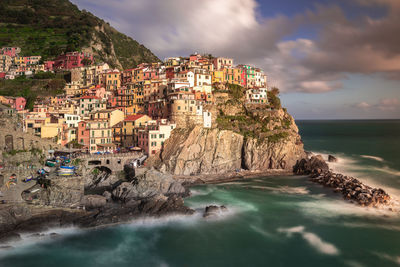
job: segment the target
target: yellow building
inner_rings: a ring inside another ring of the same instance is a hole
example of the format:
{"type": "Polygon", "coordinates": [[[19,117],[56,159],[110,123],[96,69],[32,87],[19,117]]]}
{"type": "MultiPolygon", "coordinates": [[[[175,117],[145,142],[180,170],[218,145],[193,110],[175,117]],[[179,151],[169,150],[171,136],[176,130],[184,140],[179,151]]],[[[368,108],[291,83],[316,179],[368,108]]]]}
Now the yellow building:
{"type": "Polygon", "coordinates": [[[93,112],[90,115],[90,119],[93,120],[106,120],[109,122],[110,126],[113,126],[118,123],[124,120],[124,113],[121,111],[117,109],[113,110],[101,110],[93,112]]]}
{"type": "Polygon", "coordinates": [[[149,116],[141,114],[136,114],[138,115],[134,115],[128,116],[124,119],[122,129],[122,137],[123,135],[122,142],[124,147],[128,147],[137,146],[138,136],[137,138],[138,129],[146,124],[146,122],[150,121],[151,119],[149,116]]]}
{"type": "Polygon", "coordinates": [[[144,81],[144,76],[143,69],[139,68],[136,68],[133,73],[132,82],[140,82],[144,81]]]}
{"type": "Polygon", "coordinates": [[[111,91],[116,90],[121,87],[121,82],[120,73],[118,72],[111,72],[105,74],[105,83],[106,89],[107,91],[111,91]]]}
{"type": "Polygon", "coordinates": [[[20,67],[26,67],[25,58],[20,56],[16,57],[14,59],[14,64],[20,67]]]}
{"type": "Polygon", "coordinates": [[[224,71],[213,71],[212,74],[212,83],[225,83],[225,80],[224,71]]]}
{"type": "MultiPolygon", "coordinates": [[[[63,130],[63,123],[66,121],[62,118],[48,117],[44,120],[44,125],[41,125],[40,132],[40,137],[43,138],[51,138],[58,137],[61,133],[63,130]]],[[[60,144],[62,140],[57,140],[57,143],[60,144]]]]}

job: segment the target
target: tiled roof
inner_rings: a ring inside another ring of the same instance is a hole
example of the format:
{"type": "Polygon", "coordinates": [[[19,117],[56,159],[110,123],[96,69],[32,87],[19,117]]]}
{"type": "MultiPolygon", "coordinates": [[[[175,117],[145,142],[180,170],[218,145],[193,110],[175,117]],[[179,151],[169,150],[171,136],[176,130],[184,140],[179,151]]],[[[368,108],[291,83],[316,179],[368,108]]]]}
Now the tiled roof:
{"type": "Polygon", "coordinates": [[[135,120],[139,119],[145,115],[141,114],[138,114],[136,115],[130,115],[125,118],[125,121],[137,121],[135,120]]]}

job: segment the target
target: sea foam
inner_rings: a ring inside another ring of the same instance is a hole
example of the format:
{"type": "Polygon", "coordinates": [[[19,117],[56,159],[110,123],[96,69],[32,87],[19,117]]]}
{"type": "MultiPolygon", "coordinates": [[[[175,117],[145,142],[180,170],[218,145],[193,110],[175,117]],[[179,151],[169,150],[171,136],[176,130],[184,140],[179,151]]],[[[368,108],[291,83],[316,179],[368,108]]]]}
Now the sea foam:
{"type": "Polygon", "coordinates": [[[287,228],[278,228],[277,231],[281,233],[285,233],[289,238],[294,234],[300,234],[305,241],[312,247],[319,252],[324,254],[331,255],[336,255],[340,254],[339,250],[332,244],[327,242],[323,240],[317,235],[314,233],[305,231],[305,227],[303,226],[295,226],[297,227],[287,228]]]}

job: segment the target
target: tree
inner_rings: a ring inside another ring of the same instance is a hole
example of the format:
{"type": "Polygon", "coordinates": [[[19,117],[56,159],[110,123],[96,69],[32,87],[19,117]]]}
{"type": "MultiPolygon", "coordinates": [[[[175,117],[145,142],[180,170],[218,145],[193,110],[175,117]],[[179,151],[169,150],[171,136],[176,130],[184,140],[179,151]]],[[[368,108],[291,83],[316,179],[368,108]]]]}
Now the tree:
{"type": "Polygon", "coordinates": [[[84,66],[88,66],[92,64],[92,60],[91,60],[88,58],[84,58],[81,62],[84,66]]]}
{"type": "Polygon", "coordinates": [[[272,87],[271,89],[271,93],[276,96],[278,96],[280,94],[280,90],[276,87],[272,87]]]}

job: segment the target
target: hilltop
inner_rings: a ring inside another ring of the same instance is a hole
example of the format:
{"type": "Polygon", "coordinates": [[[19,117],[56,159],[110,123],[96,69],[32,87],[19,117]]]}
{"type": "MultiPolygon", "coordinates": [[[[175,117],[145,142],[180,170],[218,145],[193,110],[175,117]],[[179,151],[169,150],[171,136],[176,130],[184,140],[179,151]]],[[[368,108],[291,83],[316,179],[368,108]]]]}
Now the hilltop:
{"type": "Polygon", "coordinates": [[[144,62],[156,62],[160,60],[148,49],[131,38],[119,32],[103,20],[84,10],[79,10],[78,7],[67,0],[2,0],[0,3],[0,47],[9,46],[17,46],[22,48],[21,56],[28,55],[41,55],[43,60],[47,60],[52,59],[64,52],[77,51],[91,52],[99,63],[101,61],[109,64],[113,67],[124,68],[130,68],[144,62]]]}

